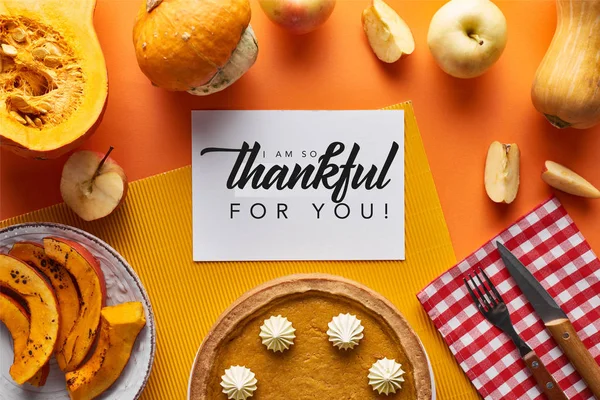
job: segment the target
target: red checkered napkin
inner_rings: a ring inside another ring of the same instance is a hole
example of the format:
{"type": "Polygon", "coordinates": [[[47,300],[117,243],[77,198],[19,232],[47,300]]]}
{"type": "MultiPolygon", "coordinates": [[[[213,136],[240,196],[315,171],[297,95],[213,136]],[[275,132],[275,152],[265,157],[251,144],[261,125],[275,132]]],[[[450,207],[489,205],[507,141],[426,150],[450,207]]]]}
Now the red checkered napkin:
{"type": "Polygon", "coordinates": [[[545,399],[521,358],[518,351],[509,338],[483,318],[469,296],[462,279],[464,274],[476,268],[484,268],[507,304],[516,330],[535,351],[570,399],[586,400],[595,398],[591,393],[550,335],[539,318],[516,285],[502,261],[495,245],[497,240],[505,244],[535,276],[568,315],[581,339],[597,362],[600,362],[600,262],[558,200],[554,198],[544,203],[457,265],[439,277],[418,294],[418,298],[441,334],[460,365],[484,399],[545,399]]]}

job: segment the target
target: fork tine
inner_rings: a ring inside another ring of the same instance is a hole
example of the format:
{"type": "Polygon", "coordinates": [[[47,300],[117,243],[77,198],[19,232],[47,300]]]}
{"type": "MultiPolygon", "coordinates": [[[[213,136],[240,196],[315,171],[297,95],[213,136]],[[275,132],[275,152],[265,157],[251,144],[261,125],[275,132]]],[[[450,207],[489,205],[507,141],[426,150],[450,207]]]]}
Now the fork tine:
{"type": "Polygon", "coordinates": [[[479,295],[480,301],[489,311],[491,309],[491,305],[490,305],[488,300],[481,291],[479,287],[471,275],[472,274],[468,274],[468,275],[473,286],[479,295]]]}
{"type": "Polygon", "coordinates": [[[466,278],[463,278],[463,280],[465,284],[472,299],[479,309],[481,308],[481,305],[479,300],[473,291],[466,278]]]}
{"type": "Polygon", "coordinates": [[[504,303],[504,301],[503,299],[497,290],[495,286],[487,275],[484,270],[480,268],[480,270],[491,289],[499,301],[499,302],[504,303]]]}
{"type": "Polygon", "coordinates": [[[490,292],[477,273],[475,271],[475,277],[476,277],[478,281],[480,286],[483,287],[484,290],[486,294],[489,298],[490,303],[494,306],[496,306],[498,303],[496,299],[494,297],[490,292]]]}

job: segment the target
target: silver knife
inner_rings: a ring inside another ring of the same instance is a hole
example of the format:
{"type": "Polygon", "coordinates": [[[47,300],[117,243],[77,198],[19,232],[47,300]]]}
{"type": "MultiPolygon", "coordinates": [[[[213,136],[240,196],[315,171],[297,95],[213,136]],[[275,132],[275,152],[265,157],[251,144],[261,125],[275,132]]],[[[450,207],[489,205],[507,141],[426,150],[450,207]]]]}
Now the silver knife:
{"type": "Polygon", "coordinates": [[[503,261],[515,281],[544,323],[546,327],[590,389],[596,398],[600,399],[600,367],[581,341],[566,314],[542,286],[520,261],[501,242],[496,242],[503,261]]]}

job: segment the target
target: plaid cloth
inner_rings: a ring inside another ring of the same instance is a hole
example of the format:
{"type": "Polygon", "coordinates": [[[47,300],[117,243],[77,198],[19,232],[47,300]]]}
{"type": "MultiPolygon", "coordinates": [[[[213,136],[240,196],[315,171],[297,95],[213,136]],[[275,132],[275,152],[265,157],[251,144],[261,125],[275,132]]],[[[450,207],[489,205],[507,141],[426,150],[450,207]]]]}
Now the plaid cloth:
{"type": "Polygon", "coordinates": [[[506,302],[516,330],[527,343],[533,348],[569,398],[576,400],[588,400],[594,397],[551,336],[506,269],[495,246],[496,240],[504,243],[534,275],[567,314],[579,336],[597,362],[600,362],[600,262],[558,200],[554,198],[544,203],[423,289],[417,296],[467,376],[485,399],[545,399],[511,340],[483,318],[470,298],[462,280],[464,274],[480,266],[486,272],[506,302]]]}

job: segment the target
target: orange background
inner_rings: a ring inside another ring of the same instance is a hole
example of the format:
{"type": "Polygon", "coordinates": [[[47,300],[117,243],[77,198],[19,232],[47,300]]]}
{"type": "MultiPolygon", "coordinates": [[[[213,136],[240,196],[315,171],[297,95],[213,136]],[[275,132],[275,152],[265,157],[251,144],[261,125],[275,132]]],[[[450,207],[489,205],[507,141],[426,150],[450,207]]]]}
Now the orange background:
{"type": "MultiPolygon", "coordinates": [[[[530,103],[530,87],[535,71],[552,38],[556,19],[554,1],[496,1],[508,20],[509,37],[507,48],[498,63],[482,77],[468,81],[451,78],[438,68],[428,50],[426,39],[429,21],[443,1],[389,1],[411,27],[416,41],[415,53],[393,65],[385,65],[377,60],[368,46],[360,24],[361,11],[369,4],[369,0],[339,0],[331,19],[318,31],[302,37],[291,36],[270,22],[254,0],[252,23],[259,41],[260,52],[257,64],[239,82],[224,92],[204,98],[154,88],[139,70],[135,58],[131,36],[133,21],[142,0],[98,0],[94,22],[108,65],[110,88],[109,103],[103,122],[95,135],[83,147],[103,152],[111,145],[115,146],[114,157],[125,169],[131,181],[191,164],[190,109],[375,109],[407,100],[412,100],[457,256],[462,258],[552,193],[539,177],[545,158],[567,164],[600,186],[598,155],[600,148],[600,128],[584,131],[569,130],[559,131],[549,125],[530,103]],[[509,206],[494,204],[486,197],[483,186],[483,167],[487,148],[493,140],[518,143],[522,152],[521,190],[515,203],[509,206]]],[[[60,202],[59,186],[61,169],[67,157],[50,161],[25,160],[3,150],[0,159],[0,220],[60,202]]],[[[600,203],[558,194],[594,249],[600,251],[600,203]]]]}

